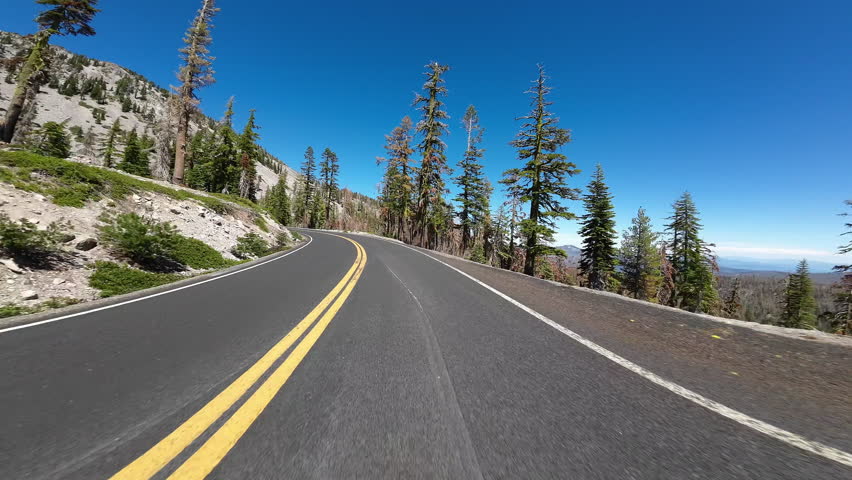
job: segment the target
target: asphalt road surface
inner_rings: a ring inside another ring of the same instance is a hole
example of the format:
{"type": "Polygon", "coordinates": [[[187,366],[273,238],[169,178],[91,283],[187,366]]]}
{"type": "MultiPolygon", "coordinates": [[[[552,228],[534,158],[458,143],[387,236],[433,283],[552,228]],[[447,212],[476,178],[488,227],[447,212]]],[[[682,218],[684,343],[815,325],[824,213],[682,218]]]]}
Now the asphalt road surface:
{"type": "Polygon", "coordinates": [[[300,250],[247,270],[169,293],[47,323],[0,332],[0,479],[380,479],[435,478],[458,479],[852,479],[852,359],[849,347],[774,336],[622,300],[571,289],[433,254],[433,258],[403,245],[371,237],[305,231],[313,240],[300,250]]]}

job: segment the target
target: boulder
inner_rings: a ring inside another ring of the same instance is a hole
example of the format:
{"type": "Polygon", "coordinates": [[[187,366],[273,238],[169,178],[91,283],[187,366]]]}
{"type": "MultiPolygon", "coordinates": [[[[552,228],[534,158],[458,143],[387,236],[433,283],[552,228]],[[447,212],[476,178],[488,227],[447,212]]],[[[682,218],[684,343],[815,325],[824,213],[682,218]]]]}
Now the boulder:
{"type": "Polygon", "coordinates": [[[60,233],[58,237],[58,241],[61,243],[68,243],[72,241],[76,238],[76,235],[68,233],[60,233]]]}
{"type": "Polygon", "coordinates": [[[98,243],[96,239],[90,237],[83,240],[77,243],[75,247],[76,249],[84,251],[88,251],[96,247],[98,243]]]}
{"type": "Polygon", "coordinates": [[[38,295],[35,291],[31,290],[26,290],[22,292],[21,291],[21,296],[22,300],[33,300],[38,299],[38,295]]]}

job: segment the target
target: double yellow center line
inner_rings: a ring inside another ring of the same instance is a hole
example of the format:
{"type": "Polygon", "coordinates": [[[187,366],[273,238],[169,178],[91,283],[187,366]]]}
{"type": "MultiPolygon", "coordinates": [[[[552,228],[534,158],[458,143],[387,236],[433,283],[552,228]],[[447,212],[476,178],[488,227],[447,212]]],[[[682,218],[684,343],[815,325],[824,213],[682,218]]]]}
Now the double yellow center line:
{"type": "Polygon", "coordinates": [[[352,243],[357,249],[356,260],[343,278],[319,304],[283,338],[238,378],[184,423],[145,453],[113,476],[109,480],[133,480],[148,479],[158,472],[189,446],[243,396],[287,351],[312,325],[317,322],[285,359],[221,427],[193,454],[169,476],[168,480],[199,480],[204,478],[216,467],[268,405],[313,346],[351,293],[362,273],[366,263],[366,253],[360,243],[345,237],[340,237],[352,243]]]}

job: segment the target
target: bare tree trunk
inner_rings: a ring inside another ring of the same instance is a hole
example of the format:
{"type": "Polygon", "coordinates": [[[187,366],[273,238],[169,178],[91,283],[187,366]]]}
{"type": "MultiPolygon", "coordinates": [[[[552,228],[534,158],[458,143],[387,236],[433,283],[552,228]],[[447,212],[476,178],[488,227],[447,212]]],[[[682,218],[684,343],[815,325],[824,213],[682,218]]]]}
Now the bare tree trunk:
{"type": "Polygon", "coordinates": [[[190,106],[185,104],[185,100],[181,99],[180,111],[179,114],[176,141],[175,162],[172,183],[179,185],[184,185],[185,163],[187,148],[187,137],[189,124],[190,110],[190,106]]]}
{"type": "Polygon", "coordinates": [[[17,85],[10,102],[4,122],[0,127],[0,140],[7,142],[11,142],[15,132],[16,127],[21,116],[28,93],[34,86],[31,81],[40,72],[46,67],[45,56],[51,34],[49,30],[43,30],[36,35],[35,43],[18,77],[17,85]]]}

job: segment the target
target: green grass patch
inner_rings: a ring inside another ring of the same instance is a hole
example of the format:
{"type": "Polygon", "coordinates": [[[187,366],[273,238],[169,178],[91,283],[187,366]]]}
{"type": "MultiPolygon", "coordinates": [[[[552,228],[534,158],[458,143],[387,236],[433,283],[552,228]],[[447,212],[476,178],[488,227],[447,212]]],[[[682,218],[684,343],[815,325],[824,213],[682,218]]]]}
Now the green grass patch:
{"type": "Polygon", "coordinates": [[[236,265],[238,262],[224,258],[219,252],[201,241],[196,239],[183,236],[179,236],[171,251],[173,259],[183,264],[195,269],[217,269],[236,265]]]}
{"type": "Polygon", "coordinates": [[[152,273],[117,264],[112,262],[99,261],[94,264],[94,271],[89,280],[89,285],[99,290],[103,298],[132,292],[166,284],[187,278],[181,275],[162,273],[152,273]]]}
{"type": "Polygon", "coordinates": [[[232,207],[225,202],[232,202],[259,212],[261,207],[249,200],[230,195],[212,193],[204,194],[173,188],[133,177],[109,170],[51,157],[46,157],[28,152],[18,151],[16,152],[0,152],[0,181],[8,182],[23,190],[49,195],[55,203],[65,206],[81,207],[88,201],[96,201],[107,196],[114,200],[119,200],[135,192],[152,192],[165,195],[176,200],[196,200],[219,214],[231,213],[232,207]],[[31,179],[30,172],[39,172],[51,178],[49,182],[31,179]]]}
{"type": "Polygon", "coordinates": [[[264,232],[268,233],[269,229],[267,224],[262,216],[259,215],[254,218],[254,223],[264,232]]]}
{"type": "Polygon", "coordinates": [[[60,308],[81,303],[82,300],[69,297],[51,297],[51,298],[35,306],[28,306],[9,304],[0,306],[0,318],[5,318],[20,315],[31,314],[36,313],[50,309],[60,308]]]}

